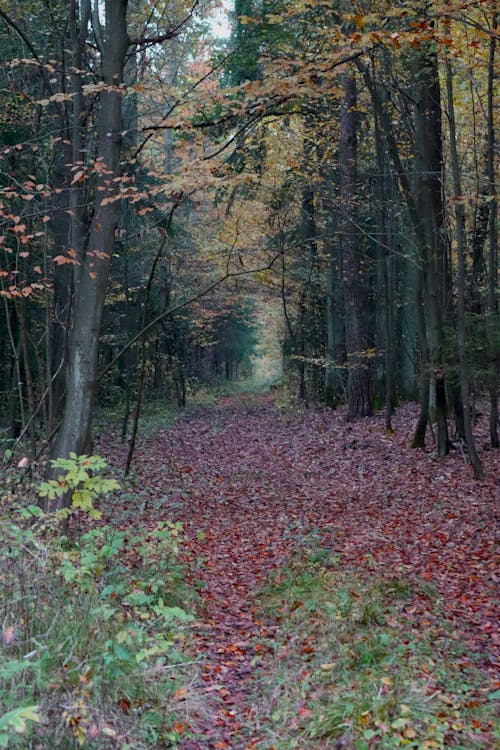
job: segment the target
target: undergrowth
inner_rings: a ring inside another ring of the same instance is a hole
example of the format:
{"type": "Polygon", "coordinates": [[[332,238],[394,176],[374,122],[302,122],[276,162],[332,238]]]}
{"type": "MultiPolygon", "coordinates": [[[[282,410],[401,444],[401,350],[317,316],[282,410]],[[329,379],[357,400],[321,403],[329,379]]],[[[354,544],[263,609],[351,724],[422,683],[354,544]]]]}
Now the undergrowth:
{"type": "Polygon", "coordinates": [[[405,577],[387,578],[381,572],[368,576],[345,571],[327,551],[314,546],[306,548],[277,573],[259,596],[259,606],[265,618],[279,625],[277,640],[270,645],[275,655],[272,667],[261,684],[260,708],[256,712],[261,733],[267,737],[258,747],[279,750],[326,748],[365,750],[404,748],[416,750],[489,748],[495,746],[493,711],[494,702],[499,696],[483,674],[470,660],[464,659],[465,649],[453,633],[447,631],[446,623],[440,614],[438,597],[428,584],[411,581],[405,577]]]}
{"type": "Polygon", "coordinates": [[[186,650],[192,617],[188,610],[195,600],[185,584],[178,556],[183,534],[179,524],[164,522],[145,532],[120,531],[106,526],[95,528],[74,539],[51,527],[37,506],[17,510],[0,521],[0,619],[2,635],[0,646],[0,747],[43,750],[83,748],[133,750],[162,747],[175,748],[189,732],[188,686],[194,681],[197,668],[186,650]]]}
{"type": "MultiPolygon", "coordinates": [[[[254,397],[268,391],[268,385],[259,383],[252,379],[228,380],[222,378],[208,384],[194,381],[187,383],[186,407],[181,407],[171,400],[163,398],[150,398],[143,403],[141,411],[139,432],[142,437],[153,437],[159,433],[169,429],[182,414],[199,412],[216,407],[220,401],[226,398],[237,397],[249,405],[253,403],[254,397]]],[[[104,433],[109,429],[110,423],[116,426],[121,424],[125,408],[124,402],[120,399],[113,403],[101,404],[94,419],[97,434],[104,433]]],[[[128,432],[131,429],[131,418],[128,425],[128,432]]]]}

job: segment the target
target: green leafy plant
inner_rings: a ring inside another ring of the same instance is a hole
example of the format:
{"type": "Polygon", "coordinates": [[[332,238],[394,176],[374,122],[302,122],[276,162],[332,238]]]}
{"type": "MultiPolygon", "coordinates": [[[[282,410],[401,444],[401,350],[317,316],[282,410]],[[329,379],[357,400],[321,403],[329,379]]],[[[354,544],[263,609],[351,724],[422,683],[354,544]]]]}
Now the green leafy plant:
{"type": "Polygon", "coordinates": [[[27,733],[29,722],[40,723],[40,718],[37,705],[32,706],[26,706],[11,710],[0,717],[0,747],[7,748],[11,742],[13,732],[18,735],[27,733]]]}
{"type": "Polygon", "coordinates": [[[54,469],[62,469],[65,473],[54,478],[40,483],[39,488],[39,497],[47,497],[50,501],[62,497],[67,493],[71,493],[71,505],[67,512],[73,509],[80,509],[94,519],[100,518],[103,514],[94,508],[94,502],[98,497],[106,495],[120,487],[116,480],[104,477],[99,473],[107,468],[107,462],[99,456],[76,455],[73,451],[68,458],[60,458],[52,460],[51,464],[54,469]]]}
{"type": "Polygon", "coordinates": [[[180,561],[184,542],[182,528],[179,523],[163,522],[143,532],[129,533],[106,526],[94,528],[72,540],[61,534],[47,534],[44,530],[45,516],[38,506],[29,506],[0,519],[0,695],[0,747],[19,750],[30,748],[74,750],[78,747],[99,750],[117,746],[118,738],[126,736],[128,750],[160,746],[175,746],[170,739],[182,723],[183,738],[190,734],[175,695],[181,690],[184,711],[196,664],[187,652],[189,641],[186,634],[193,618],[188,609],[197,599],[185,582],[180,561]]]}

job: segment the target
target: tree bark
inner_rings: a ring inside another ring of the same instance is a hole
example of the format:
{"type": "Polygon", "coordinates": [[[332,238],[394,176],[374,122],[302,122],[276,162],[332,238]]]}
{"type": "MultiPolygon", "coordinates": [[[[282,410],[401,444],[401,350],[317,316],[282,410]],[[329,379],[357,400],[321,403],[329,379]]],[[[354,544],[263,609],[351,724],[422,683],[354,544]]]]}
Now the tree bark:
{"type": "MultiPolygon", "coordinates": [[[[500,367],[499,354],[494,343],[495,338],[494,328],[498,323],[498,251],[497,228],[497,204],[495,180],[495,167],[494,163],[495,147],[494,96],[495,62],[496,35],[492,34],[491,38],[488,68],[487,119],[487,166],[488,188],[490,200],[490,211],[488,233],[489,248],[488,263],[488,339],[490,354],[489,392],[490,396],[490,436],[491,446],[495,448],[500,447],[498,428],[499,415],[498,410],[498,378],[500,367]]],[[[498,15],[494,12],[492,27],[495,32],[498,24],[498,15]]]]}
{"type": "Polygon", "coordinates": [[[356,212],[357,190],[357,91],[356,78],[354,72],[344,74],[344,96],[340,124],[341,128],[339,157],[340,167],[341,234],[345,284],[345,327],[348,371],[347,392],[348,419],[372,415],[370,391],[370,370],[366,353],[368,346],[362,318],[363,309],[362,302],[360,255],[361,250],[359,232],[356,228],[354,218],[356,212]]]}
{"type": "MultiPolygon", "coordinates": [[[[457,341],[460,371],[460,384],[463,415],[463,424],[469,457],[473,470],[476,479],[481,479],[484,475],[483,467],[476,449],[473,435],[470,405],[470,378],[466,352],[465,296],[466,248],[466,234],[465,211],[463,205],[455,199],[455,211],[458,263],[457,267],[458,285],[457,320],[457,341]]],[[[451,64],[449,59],[446,64],[446,82],[448,113],[450,133],[450,145],[451,163],[455,196],[462,196],[461,178],[457,148],[455,115],[453,93],[453,81],[451,64]]]]}
{"type": "Polygon", "coordinates": [[[442,347],[443,331],[451,297],[449,272],[445,242],[442,173],[443,169],[440,91],[437,56],[434,48],[427,44],[414,55],[415,137],[416,202],[418,210],[421,234],[425,240],[424,244],[425,252],[422,258],[424,283],[423,298],[426,314],[426,324],[431,366],[433,370],[436,396],[436,416],[438,436],[438,452],[441,457],[449,452],[445,383],[445,367],[442,358],[442,347]]]}
{"type": "Polygon", "coordinates": [[[122,81],[126,54],[129,43],[126,20],[127,0],[105,0],[105,28],[101,29],[103,40],[101,49],[102,79],[106,87],[101,93],[97,118],[96,203],[87,247],[78,247],[80,265],[76,270],[72,326],[69,334],[67,388],[64,412],[53,452],[53,457],[66,456],[72,451],[78,454],[82,453],[89,439],[92,409],[95,395],[98,345],[104,301],[118,217],[117,185],[112,180],[119,175],[120,166],[122,119],[120,85],[122,81]]]}

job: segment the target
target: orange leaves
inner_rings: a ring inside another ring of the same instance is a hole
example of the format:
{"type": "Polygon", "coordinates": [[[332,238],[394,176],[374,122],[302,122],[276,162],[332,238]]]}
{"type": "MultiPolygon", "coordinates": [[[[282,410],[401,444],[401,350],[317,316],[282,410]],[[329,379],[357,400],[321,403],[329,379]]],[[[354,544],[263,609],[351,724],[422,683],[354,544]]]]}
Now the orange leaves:
{"type": "Polygon", "coordinates": [[[48,98],[37,101],[40,106],[44,107],[48,106],[51,102],[55,103],[59,103],[71,101],[74,98],[75,94],[74,92],[65,93],[67,92],[58,92],[48,98]]]}
{"type": "MultiPolygon", "coordinates": [[[[41,290],[45,289],[45,285],[36,283],[30,285],[22,286],[11,285],[7,289],[3,288],[0,291],[0,295],[8,299],[27,297],[31,295],[37,290],[41,290]]],[[[0,277],[4,277],[9,274],[4,271],[0,271],[0,277]]]]}
{"type": "Polygon", "coordinates": [[[13,642],[15,633],[15,629],[13,625],[10,625],[3,630],[2,635],[2,643],[5,645],[9,645],[13,642]]]}
{"type": "Polygon", "coordinates": [[[75,265],[80,265],[79,261],[73,258],[70,258],[66,256],[62,255],[58,255],[53,258],[53,261],[58,265],[70,264],[75,265]]]}
{"type": "Polygon", "coordinates": [[[82,169],[76,172],[76,173],[73,177],[71,184],[74,184],[79,182],[83,182],[83,181],[85,177],[85,173],[82,169]]]}
{"type": "Polygon", "coordinates": [[[126,698],[123,697],[119,699],[118,704],[122,712],[128,715],[130,713],[131,709],[131,705],[130,701],[126,698]]]}

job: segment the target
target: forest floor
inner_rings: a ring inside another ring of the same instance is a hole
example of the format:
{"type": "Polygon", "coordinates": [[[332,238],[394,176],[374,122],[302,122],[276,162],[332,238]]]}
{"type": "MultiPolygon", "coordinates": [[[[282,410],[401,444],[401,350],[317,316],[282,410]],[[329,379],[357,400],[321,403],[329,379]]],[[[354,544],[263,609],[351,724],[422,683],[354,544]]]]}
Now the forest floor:
{"type": "MultiPolygon", "coordinates": [[[[186,537],[185,562],[188,579],[199,591],[202,604],[190,632],[190,650],[198,664],[192,682],[177,694],[179,746],[187,750],[271,748],[494,748],[492,706],[499,694],[497,610],[495,606],[495,503],[498,499],[500,456],[486,447],[485,423],[477,428],[487,478],[475,482],[460,450],[441,460],[432,449],[417,452],[409,447],[415,418],[415,405],[399,407],[394,419],[394,436],[385,435],[383,416],[346,423],[341,413],[320,409],[289,411],[276,409],[270,395],[254,397],[244,395],[223,398],[214,408],[184,414],[167,429],[142,439],[136,454],[131,480],[133,507],[114,506],[105,513],[107,523],[147,528],[164,519],[182,522],[186,537]]],[[[99,448],[115,466],[123,464],[124,447],[108,435],[99,448]]]]}

